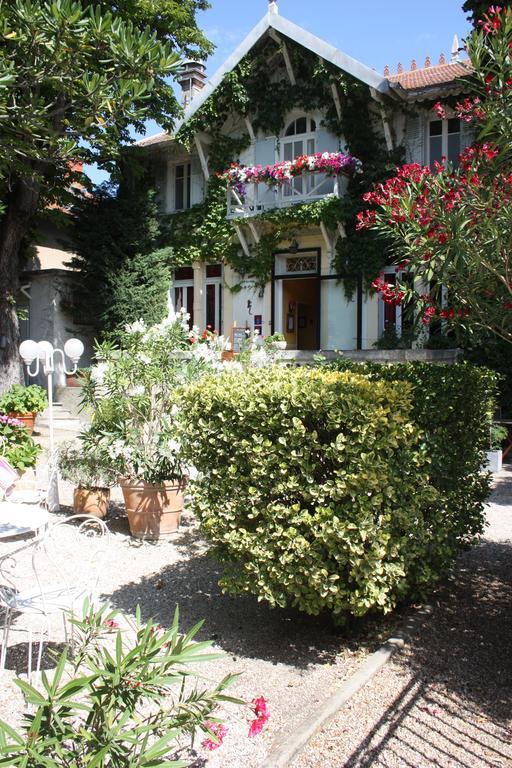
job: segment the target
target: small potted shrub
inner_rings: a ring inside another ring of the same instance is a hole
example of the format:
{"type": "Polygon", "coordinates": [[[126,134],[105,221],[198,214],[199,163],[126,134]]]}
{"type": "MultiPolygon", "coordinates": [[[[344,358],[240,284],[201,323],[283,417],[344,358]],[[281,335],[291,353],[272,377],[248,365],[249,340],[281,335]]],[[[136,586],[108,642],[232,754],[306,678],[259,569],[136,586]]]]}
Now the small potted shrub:
{"type": "Polygon", "coordinates": [[[508,435],[508,430],[504,426],[497,423],[492,423],[490,427],[490,439],[489,443],[490,447],[486,454],[487,458],[485,469],[493,473],[498,472],[502,469],[502,450],[501,446],[503,441],[508,435]]]}
{"type": "Polygon", "coordinates": [[[59,450],[59,468],[62,479],[75,485],[73,500],[74,514],[88,514],[102,519],[106,517],[110,498],[110,487],[116,483],[116,477],[108,457],[102,449],[81,441],[77,443],[68,442],[62,444],[59,450]]]}
{"type": "Polygon", "coordinates": [[[21,475],[27,471],[34,469],[38,456],[42,449],[31,437],[22,421],[6,415],[0,415],[0,456],[4,457],[15,470],[21,475]]]}
{"type": "Polygon", "coordinates": [[[264,343],[272,349],[283,351],[286,350],[287,344],[286,337],[281,333],[277,332],[265,338],[264,343]]]}
{"type": "Polygon", "coordinates": [[[41,387],[37,385],[24,386],[17,384],[13,384],[10,388],[0,399],[0,412],[17,419],[23,422],[27,428],[29,436],[33,434],[34,423],[37,413],[42,412],[48,405],[48,401],[46,391],[41,387]]]}

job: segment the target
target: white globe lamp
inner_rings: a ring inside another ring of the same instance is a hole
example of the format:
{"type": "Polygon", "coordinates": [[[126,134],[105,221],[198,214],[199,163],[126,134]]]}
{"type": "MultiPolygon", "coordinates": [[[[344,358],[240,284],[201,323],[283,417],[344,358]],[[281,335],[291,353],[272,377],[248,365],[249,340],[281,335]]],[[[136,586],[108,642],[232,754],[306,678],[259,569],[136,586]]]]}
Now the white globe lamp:
{"type": "Polygon", "coordinates": [[[28,366],[38,357],[39,353],[39,349],[38,344],[34,341],[29,339],[22,342],[19,348],[19,352],[25,364],[28,366]]]}
{"type": "Polygon", "coordinates": [[[84,351],[84,345],[80,340],[75,338],[71,338],[65,343],[64,348],[65,353],[75,365],[77,364],[84,351]]]}
{"type": "Polygon", "coordinates": [[[44,362],[51,358],[54,350],[52,344],[49,342],[44,340],[37,343],[38,352],[38,356],[40,360],[44,362]]]}

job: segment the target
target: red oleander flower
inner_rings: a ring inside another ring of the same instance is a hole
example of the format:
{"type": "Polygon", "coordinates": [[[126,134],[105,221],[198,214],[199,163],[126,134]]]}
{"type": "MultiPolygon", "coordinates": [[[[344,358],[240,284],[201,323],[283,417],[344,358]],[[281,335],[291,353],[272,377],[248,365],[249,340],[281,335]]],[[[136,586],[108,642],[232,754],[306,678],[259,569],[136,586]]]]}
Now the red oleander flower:
{"type": "Polygon", "coordinates": [[[105,620],[104,623],[104,627],[108,629],[115,629],[119,628],[119,624],[116,622],[112,620],[105,620]]]}
{"type": "Polygon", "coordinates": [[[207,721],[203,723],[203,728],[207,729],[212,733],[213,733],[217,740],[207,737],[200,743],[202,747],[210,751],[218,749],[222,744],[224,739],[228,732],[228,729],[222,723],[218,723],[207,721]]]}

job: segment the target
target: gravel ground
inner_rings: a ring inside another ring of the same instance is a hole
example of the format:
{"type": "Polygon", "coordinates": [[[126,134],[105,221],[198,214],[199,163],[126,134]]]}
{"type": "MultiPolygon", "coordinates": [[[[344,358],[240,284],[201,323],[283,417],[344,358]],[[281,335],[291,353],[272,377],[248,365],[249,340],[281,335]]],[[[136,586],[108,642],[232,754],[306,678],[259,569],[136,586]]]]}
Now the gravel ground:
{"type": "MultiPolygon", "coordinates": [[[[362,623],[347,632],[336,629],[327,621],[301,615],[293,611],[273,611],[252,597],[221,596],[217,583],[220,572],[218,565],[210,558],[191,515],[185,514],[180,533],[165,541],[140,543],[129,536],[127,521],[121,509],[114,507],[107,520],[111,535],[108,561],[101,576],[100,587],[104,598],[110,600],[114,607],[133,614],[137,603],[141,606],[143,618],[153,617],[164,626],[170,622],[176,605],[180,607],[182,628],[188,629],[201,619],[206,619],[198,639],[213,639],[216,648],[226,653],[223,659],[201,665],[201,673],[217,681],[227,673],[241,673],[241,677],[231,689],[232,694],[249,701],[260,694],[268,698],[271,718],[263,734],[252,740],[247,739],[248,724],[244,714],[233,708],[226,714],[229,733],[222,748],[215,752],[194,754],[194,767],[255,768],[260,765],[277,735],[296,725],[357,668],[367,653],[376,649],[392,629],[396,618],[362,623]]],[[[0,718],[13,725],[19,725],[24,708],[22,696],[12,681],[16,675],[25,676],[27,657],[27,624],[21,615],[15,621],[10,635],[6,669],[0,685],[0,718]]],[[[64,638],[60,620],[51,624],[50,647],[59,649],[64,638]]],[[[61,482],[61,505],[70,504],[72,488],[61,482]]],[[[77,552],[69,550],[69,561],[78,566],[80,559],[77,552]]],[[[70,513],[70,507],[62,506],[60,513],[51,516],[55,520],[70,513]]],[[[45,653],[43,667],[52,669],[51,657],[45,653]]],[[[0,541],[0,555],[11,544],[0,541]]]]}
{"type": "Polygon", "coordinates": [[[316,735],[289,768],[378,768],[422,768],[428,766],[479,768],[512,765],[512,579],[512,468],[509,464],[496,478],[495,488],[487,509],[488,526],[483,541],[478,547],[463,555],[444,590],[436,596],[433,613],[418,626],[409,644],[358,693],[331,723],[316,735]]]}
{"type": "MultiPolygon", "coordinates": [[[[340,768],[344,766],[465,766],[512,766],[511,691],[510,642],[512,638],[511,596],[512,542],[512,468],[508,468],[499,476],[488,511],[489,527],[483,544],[463,556],[444,593],[438,595],[434,614],[421,625],[408,648],[383,669],[311,743],[293,764],[293,768],[340,768]]],[[[327,622],[288,611],[274,611],[250,597],[221,596],[217,584],[220,569],[209,556],[192,517],[185,514],[180,534],[158,543],[140,543],[129,537],[126,518],[115,505],[108,522],[111,533],[110,556],[100,582],[103,597],[130,614],[139,603],[145,618],[153,617],[163,625],[168,624],[178,603],[184,629],[205,618],[199,639],[212,639],[225,658],[201,666],[202,674],[216,680],[230,672],[242,673],[231,693],[247,700],[263,694],[269,701],[272,716],[263,735],[249,741],[245,716],[232,709],[227,716],[229,734],[222,748],[212,753],[194,752],[194,768],[258,768],[279,736],[288,734],[361,665],[362,660],[396,630],[405,617],[399,615],[377,622],[367,621],[342,633],[327,622]]],[[[16,674],[25,675],[27,646],[26,626],[22,617],[15,620],[10,638],[7,666],[0,688],[0,718],[17,726],[24,710],[23,699],[12,681],[16,674]]],[[[58,648],[63,639],[60,623],[51,625],[51,644],[58,648]]],[[[71,487],[61,484],[61,504],[71,503],[71,487]]],[[[52,668],[48,655],[42,665],[52,668]]],[[[63,505],[61,516],[70,513],[63,505]]],[[[0,554],[7,543],[0,543],[0,554]]]]}

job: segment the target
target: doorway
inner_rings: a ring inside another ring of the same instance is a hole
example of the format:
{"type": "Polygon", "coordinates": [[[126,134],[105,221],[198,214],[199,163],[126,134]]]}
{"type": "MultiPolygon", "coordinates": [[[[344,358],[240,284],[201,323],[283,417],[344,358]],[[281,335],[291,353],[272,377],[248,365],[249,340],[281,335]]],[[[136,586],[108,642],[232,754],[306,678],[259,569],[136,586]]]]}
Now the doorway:
{"type": "Polygon", "coordinates": [[[282,279],[282,328],[289,348],[299,350],[318,350],[320,346],[320,277],[310,277],[297,279],[282,279]]]}

